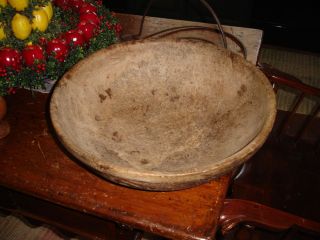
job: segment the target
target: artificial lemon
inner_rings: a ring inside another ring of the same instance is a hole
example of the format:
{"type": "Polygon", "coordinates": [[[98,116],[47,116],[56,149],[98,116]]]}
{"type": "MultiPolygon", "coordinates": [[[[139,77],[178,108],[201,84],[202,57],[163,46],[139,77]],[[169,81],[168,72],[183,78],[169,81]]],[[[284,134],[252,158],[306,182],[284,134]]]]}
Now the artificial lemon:
{"type": "Polygon", "coordinates": [[[29,0],[8,0],[9,4],[18,11],[21,11],[25,9],[28,5],[29,4],[29,0]]]}
{"type": "Polygon", "coordinates": [[[11,22],[12,31],[13,31],[15,37],[21,40],[27,39],[30,34],[32,29],[31,26],[29,19],[25,16],[18,13],[16,13],[11,22]]]}
{"type": "Polygon", "coordinates": [[[0,25],[0,41],[6,38],[6,35],[4,30],[4,26],[1,22],[0,25]]]}
{"type": "Polygon", "coordinates": [[[33,16],[32,23],[32,27],[35,31],[37,29],[42,32],[43,32],[47,29],[48,25],[49,22],[48,17],[46,13],[43,9],[40,8],[36,10],[33,10],[32,14],[33,16]]]}
{"type": "Polygon", "coordinates": [[[53,10],[51,2],[50,2],[45,6],[41,8],[46,12],[46,13],[48,17],[49,22],[52,18],[53,14],[53,10]]]}
{"type": "Polygon", "coordinates": [[[0,0],[0,6],[5,7],[6,7],[7,3],[7,0],[0,0]]]}

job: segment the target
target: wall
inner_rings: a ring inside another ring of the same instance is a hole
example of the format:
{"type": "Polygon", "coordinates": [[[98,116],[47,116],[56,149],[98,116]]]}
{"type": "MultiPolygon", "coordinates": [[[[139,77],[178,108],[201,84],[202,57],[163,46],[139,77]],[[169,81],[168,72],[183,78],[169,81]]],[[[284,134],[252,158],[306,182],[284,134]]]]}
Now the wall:
{"type": "MultiPolygon", "coordinates": [[[[264,36],[263,43],[312,52],[320,52],[320,38],[316,36],[320,31],[320,18],[319,9],[315,5],[316,0],[308,0],[300,1],[296,3],[288,0],[243,0],[239,1],[235,0],[207,0],[214,8],[223,24],[257,28],[264,30],[264,36]]],[[[213,21],[207,10],[202,6],[198,0],[156,0],[148,15],[162,17],[191,20],[196,21],[211,22],[213,21]]],[[[106,0],[104,5],[115,11],[137,14],[142,14],[147,4],[148,0],[122,0],[114,1],[106,0]]]]}

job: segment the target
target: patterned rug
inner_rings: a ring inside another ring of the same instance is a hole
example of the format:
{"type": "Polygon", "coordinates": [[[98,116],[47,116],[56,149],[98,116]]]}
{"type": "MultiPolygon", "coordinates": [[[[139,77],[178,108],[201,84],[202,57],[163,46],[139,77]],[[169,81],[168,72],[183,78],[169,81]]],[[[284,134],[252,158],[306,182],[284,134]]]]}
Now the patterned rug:
{"type": "MultiPolygon", "coordinates": [[[[265,46],[261,50],[260,62],[270,64],[278,69],[291,74],[299,78],[306,83],[320,88],[320,56],[318,56],[311,54],[296,52],[265,46]]],[[[46,225],[38,227],[33,226],[23,219],[12,215],[6,216],[0,214],[0,240],[57,240],[68,239],[51,227],[46,225]]],[[[278,99],[278,109],[287,110],[290,103],[294,98],[294,94],[279,92],[278,99]]],[[[313,99],[306,99],[297,112],[306,113],[310,112],[314,104],[313,99]]],[[[77,240],[75,237],[71,240],[77,240]]]]}
{"type": "Polygon", "coordinates": [[[0,240],[64,240],[68,239],[73,240],[81,240],[77,238],[68,238],[64,236],[55,229],[48,225],[38,226],[33,225],[24,218],[18,216],[10,215],[6,216],[0,213],[0,240]]]}

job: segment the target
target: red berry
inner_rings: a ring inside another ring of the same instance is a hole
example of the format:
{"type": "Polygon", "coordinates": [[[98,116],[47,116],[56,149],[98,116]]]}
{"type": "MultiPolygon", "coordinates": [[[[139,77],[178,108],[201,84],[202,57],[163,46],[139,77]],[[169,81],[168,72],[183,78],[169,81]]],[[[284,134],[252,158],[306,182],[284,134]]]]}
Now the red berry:
{"type": "Polygon", "coordinates": [[[54,39],[50,41],[49,41],[47,45],[46,51],[48,55],[54,56],[58,61],[63,62],[67,56],[68,54],[68,47],[66,43],[63,40],[59,39],[54,39]]]}
{"type": "Polygon", "coordinates": [[[10,94],[15,94],[16,93],[16,89],[12,87],[10,87],[7,91],[7,92],[10,96],[10,94]]]}
{"type": "Polygon", "coordinates": [[[82,15],[80,14],[91,13],[97,13],[97,9],[93,4],[89,3],[85,3],[81,5],[79,9],[79,14],[82,15]]]}
{"type": "Polygon", "coordinates": [[[55,5],[64,10],[70,9],[71,7],[69,1],[70,0],[54,0],[53,4],[54,2],[54,6],[55,5]]]}
{"type": "Polygon", "coordinates": [[[33,66],[35,61],[43,61],[44,59],[43,49],[38,45],[31,45],[26,47],[25,47],[22,52],[22,56],[24,61],[27,67],[28,66],[33,66]]]}
{"type": "Polygon", "coordinates": [[[47,44],[47,39],[44,37],[40,37],[39,39],[39,43],[42,47],[43,46],[47,44]]]}
{"type": "Polygon", "coordinates": [[[83,13],[85,14],[81,14],[80,17],[80,22],[83,21],[87,22],[91,22],[96,25],[98,26],[100,24],[100,20],[98,16],[96,15],[98,14],[92,13],[83,13]]]}
{"type": "Polygon", "coordinates": [[[7,72],[5,68],[1,66],[0,67],[0,77],[4,77],[7,76],[7,72]]]}
{"type": "Polygon", "coordinates": [[[122,27],[120,23],[117,23],[114,27],[115,31],[118,33],[120,33],[122,31],[122,27]]]}
{"type": "Polygon", "coordinates": [[[82,46],[85,42],[85,40],[82,34],[79,32],[75,30],[69,30],[71,31],[67,31],[64,35],[64,39],[65,38],[67,44],[75,46],[82,46]]]}
{"type": "Polygon", "coordinates": [[[21,55],[18,50],[7,47],[0,49],[0,68],[4,69],[5,68],[11,68],[15,70],[20,70],[21,68],[21,55]]]}
{"type": "Polygon", "coordinates": [[[86,3],[82,0],[69,0],[69,1],[68,5],[73,8],[77,10],[77,9],[81,9],[79,8],[84,4],[86,3]]]}
{"type": "Polygon", "coordinates": [[[108,21],[106,21],[105,24],[110,31],[112,28],[112,24],[108,21]]]}
{"type": "Polygon", "coordinates": [[[95,35],[96,31],[96,25],[91,22],[86,22],[82,21],[77,25],[78,33],[79,31],[87,42],[95,35]]]}

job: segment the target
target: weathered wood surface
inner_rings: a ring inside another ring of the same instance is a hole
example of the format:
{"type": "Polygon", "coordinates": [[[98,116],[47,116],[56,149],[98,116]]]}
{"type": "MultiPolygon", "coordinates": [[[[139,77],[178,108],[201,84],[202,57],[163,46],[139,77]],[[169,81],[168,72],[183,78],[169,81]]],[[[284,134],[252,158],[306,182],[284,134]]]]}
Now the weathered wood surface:
{"type": "Polygon", "coordinates": [[[161,42],[150,41],[118,44],[92,55],[70,70],[60,81],[53,92],[50,107],[51,117],[58,136],[69,151],[80,160],[95,169],[108,179],[124,185],[145,190],[167,191],[184,189],[202,184],[233,170],[250,158],[264,142],[272,128],[276,111],[275,97],[271,84],[261,71],[238,55],[207,43],[181,40],[161,42]]]}
{"type": "Polygon", "coordinates": [[[48,95],[37,93],[33,99],[29,91],[18,91],[18,93],[8,98],[9,111],[8,116],[12,131],[8,136],[0,141],[0,185],[19,191],[74,209],[128,225],[132,227],[176,239],[212,239],[215,233],[218,220],[223,203],[230,176],[226,175],[209,183],[183,191],[167,192],[151,192],[135,190],[113,184],[99,177],[63,151],[48,128],[47,103],[48,95]]]}
{"type": "MultiPolygon", "coordinates": [[[[262,30],[255,29],[251,28],[247,28],[230,26],[223,26],[224,31],[232,34],[240,40],[243,44],[247,51],[247,60],[255,64],[257,61],[262,39],[262,30]]],[[[192,26],[215,27],[215,24],[210,24],[197,22],[178,20],[161,18],[151,17],[146,17],[142,34],[142,37],[147,36],[156,32],[170,28],[177,27],[188,26],[192,26]]],[[[118,17],[123,27],[123,35],[130,35],[139,33],[140,22],[142,17],[138,15],[134,15],[128,14],[117,13],[117,17],[118,17]]],[[[189,37],[193,37],[202,38],[207,40],[211,40],[216,43],[221,45],[221,37],[215,33],[211,33],[207,31],[192,31],[181,36],[189,37]]],[[[228,45],[230,50],[239,53],[241,49],[234,42],[227,38],[228,45]]]]}

